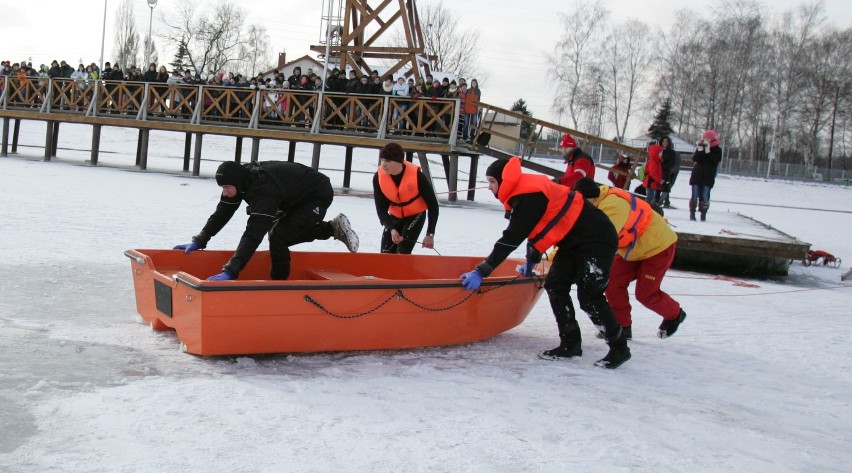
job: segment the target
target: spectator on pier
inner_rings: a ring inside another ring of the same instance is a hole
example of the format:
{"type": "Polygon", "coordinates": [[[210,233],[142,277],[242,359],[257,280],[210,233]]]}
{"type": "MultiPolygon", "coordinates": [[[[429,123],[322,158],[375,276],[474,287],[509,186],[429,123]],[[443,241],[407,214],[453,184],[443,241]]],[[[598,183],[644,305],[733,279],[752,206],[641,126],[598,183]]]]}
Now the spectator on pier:
{"type": "Polygon", "coordinates": [[[157,73],[156,79],[155,81],[159,83],[166,83],[168,80],[170,76],[167,69],[165,65],[161,65],[157,73]]]}
{"type": "Polygon", "coordinates": [[[297,89],[302,75],[301,72],[301,68],[297,65],[293,70],[293,74],[287,79],[290,84],[290,89],[297,89]]]}
{"type": "Polygon", "coordinates": [[[430,182],[419,166],[405,160],[405,150],[397,143],[389,143],[382,148],[379,154],[380,165],[373,179],[373,188],[376,211],[383,229],[380,249],[382,253],[411,254],[424,226],[428,229],[421,245],[425,248],[434,248],[434,236],[439,214],[439,207],[437,198],[430,182]]]}
{"type": "Polygon", "coordinates": [[[479,111],[478,105],[474,105],[474,101],[481,101],[481,91],[478,87],[477,79],[473,79],[465,91],[464,102],[462,105],[463,114],[462,136],[464,140],[473,139],[473,135],[476,131],[479,117],[478,115],[479,111]]]}

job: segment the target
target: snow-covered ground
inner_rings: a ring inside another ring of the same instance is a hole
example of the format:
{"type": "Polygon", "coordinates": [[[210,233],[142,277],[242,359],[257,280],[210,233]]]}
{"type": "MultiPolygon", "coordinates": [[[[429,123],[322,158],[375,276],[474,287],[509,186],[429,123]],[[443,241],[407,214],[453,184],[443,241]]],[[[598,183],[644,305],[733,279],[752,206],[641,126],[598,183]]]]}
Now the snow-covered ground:
{"type": "MultiPolygon", "coordinates": [[[[852,262],[852,187],[719,176],[707,224],[685,220],[688,173],[680,174],[669,218],[679,231],[705,231],[727,211],[742,212],[847,260],[841,269],[792,265],[789,277],[767,280],[718,278],[710,274],[670,271],[662,286],[684,305],[688,318],[676,335],[663,341],[655,337],[659,316],[635,306],[631,361],[613,372],[592,366],[607,350],[584,313],[579,318],[585,340],[584,357],[564,364],[538,360],[536,353],[557,344],[556,328],[545,294],[522,325],[493,339],[468,345],[403,351],[203,358],[181,353],[173,332],[152,332],[136,313],[129,262],[122,252],[130,248],[163,248],[186,242],[199,230],[219,198],[213,179],[86,165],[91,137],[88,126],[62,125],[58,162],[41,162],[44,124],[25,122],[21,130],[20,156],[0,159],[3,195],[0,215],[0,472],[87,472],[474,471],[478,472],[559,471],[808,472],[849,471],[852,439],[852,365],[850,361],[852,281],[839,281],[852,262]]],[[[487,255],[506,223],[494,197],[480,189],[476,202],[442,206],[435,249],[449,255],[487,255]]],[[[378,251],[380,229],[370,197],[338,196],[329,213],[346,212],[361,237],[361,251],[378,251]]],[[[150,168],[176,171],[181,166],[183,135],[152,133],[150,168]]],[[[104,128],[101,163],[132,165],[136,132],[104,128]]],[[[202,176],[210,176],[219,161],[233,158],[234,139],[206,136],[202,176]]],[[[356,153],[352,194],[369,193],[377,152],[361,150],[356,153]]],[[[321,164],[336,187],[342,185],[342,150],[325,148],[321,164]]],[[[243,224],[236,218],[209,246],[216,249],[234,248],[243,224]]],[[[260,159],[286,159],[286,143],[262,142],[260,159]]],[[[338,241],[303,244],[299,250],[342,250],[338,241]]],[[[298,147],[298,161],[310,163],[310,147],[298,147]]],[[[445,182],[436,180],[437,191],[446,192],[445,182]]],[[[484,158],[478,176],[491,161],[484,158]]]]}

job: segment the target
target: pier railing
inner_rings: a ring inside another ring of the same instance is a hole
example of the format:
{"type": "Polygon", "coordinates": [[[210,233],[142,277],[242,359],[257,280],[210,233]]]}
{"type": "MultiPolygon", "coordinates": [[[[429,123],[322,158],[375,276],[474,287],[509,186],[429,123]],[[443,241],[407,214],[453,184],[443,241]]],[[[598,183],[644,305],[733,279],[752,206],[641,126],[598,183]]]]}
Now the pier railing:
{"type": "Polygon", "coordinates": [[[274,129],[302,129],[308,133],[350,134],[377,138],[412,139],[445,143],[455,147],[459,118],[459,99],[410,98],[385,95],[360,95],[343,93],[266,88],[230,87],[121,81],[32,78],[0,77],[0,110],[34,110],[46,114],[74,114],[94,117],[101,116],[131,120],[179,122],[234,127],[274,129]]]}

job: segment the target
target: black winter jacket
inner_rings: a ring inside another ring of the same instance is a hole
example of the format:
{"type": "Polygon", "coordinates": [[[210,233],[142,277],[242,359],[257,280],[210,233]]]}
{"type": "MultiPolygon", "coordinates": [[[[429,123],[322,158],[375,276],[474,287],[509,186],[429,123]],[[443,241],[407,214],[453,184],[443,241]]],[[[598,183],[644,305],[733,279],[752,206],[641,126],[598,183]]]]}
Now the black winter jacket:
{"type": "MultiPolygon", "coordinates": [[[[510,200],[509,224],[502,236],[495,244],[491,253],[477,269],[486,276],[509,256],[529,235],[544,215],[548,203],[545,195],[539,191],[534,193],[517,195],[510,200]]],[[[606,255],[611,257],[617,250],[617,234],[608,216],[584,199],[584,206],[576,222],[569,232],[557,245],[560,251],[586,255],[606,255]]],[[[534,260],[527,254],[528,260],[534,260]]]]}
{"type": "Polygon", "coordinates": [[[223,268],[236,278],[248,262],[265,236],[273,228],[279,211],[286,212],[303,206],[312,201],[327,201],[329,207],[333,197],[333,189],[327,176],[307,166],[297,163],[273,161],[242,164],[250,171],[247,183],[240,187],[241,193],[233,198],[222,197],[215,212],[210,216],[202,231],[192,239],[200,248],[205,248],[209,240],[224,228],[244,200],[247,204],[249,216],[245,231],[233,256],[223,268]]]}
{"type": "Polygon", "coordinates": [[[713,146],[705,152],[699,149],[695,151],[692,157],[694,164],[689,183],[691,185],[695,185],[706,186],[712,188],[714,185],[718,166],[721,161],[722,153],[720,146],[713,146]]]}

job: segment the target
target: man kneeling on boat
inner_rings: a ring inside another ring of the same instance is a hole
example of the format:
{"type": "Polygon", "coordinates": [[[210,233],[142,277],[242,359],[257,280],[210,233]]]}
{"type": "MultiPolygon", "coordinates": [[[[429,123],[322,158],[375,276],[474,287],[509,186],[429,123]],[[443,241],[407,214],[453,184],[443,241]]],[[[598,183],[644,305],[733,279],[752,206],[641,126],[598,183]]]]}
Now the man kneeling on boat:
{"type": "Polygon", "coordinates": [[[581,334],[570,293],[572,285],[576,284],[579,304],[606,339],[609,346],[608,354],[594,364],[606,368],[616,368],[631,358],[625,335],[604,295],[608,283],[609,273],[617,247],[617,234],[611,222],[604,213],[585,200],[581,194],[550,180],[547,176],[521,173],[520,158],[514,157],[508,160],[497,160],[485,170],[489,188],[509,213],[509,225],[495,244],[491,254],[471,271],[461,275],[462,283],[467,290],[478,290],[483,280],[526,239],[528,239],[527,264],[519,270],[525,276],[532,276],[534,267],[541,259],[541,255],[554,245],[559,248],[544,283],[558,327],[560,346],[538,354],[541,358],[549,360],[568,360],[582,355],[581,334]]]}
{"type": "Polygon", "coordinates": [[[200,233],[192,238],[192,243],[174,246],[186,253],[205,248],[210,239],[223,229],[244,200],[248,204],[249,216],[245,231],[234,254],[218,274],[211,276],[207,280],[227,280],[236,279],[255,252],[265,234],[268,234],[271,264],[270,278],[274,280],[285,280],[289,277],[291,257],[289,248],[296,244],[332,238],[342,241],[352,253],[357,252],[359,241],[346,216],[341,214],[329,221],[323,221],[333,199],[333,189],[327,176],[307,166],[297,163],[273,161],[257,162],[242,164],[230,161],[221,164],[216,171],[216,182],[222,189],[222,198],[200,233]]]}

